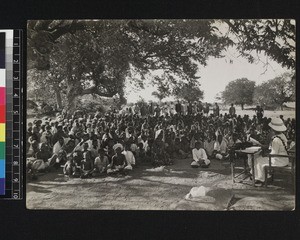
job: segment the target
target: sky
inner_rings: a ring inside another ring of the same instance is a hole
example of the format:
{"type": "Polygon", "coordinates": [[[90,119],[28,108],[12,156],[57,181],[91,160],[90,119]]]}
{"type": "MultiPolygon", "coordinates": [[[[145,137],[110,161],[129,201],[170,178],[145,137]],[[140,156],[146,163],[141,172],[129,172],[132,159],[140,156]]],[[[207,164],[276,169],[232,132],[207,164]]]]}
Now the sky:
{"type": "MultiPolygon", "coordinates": [[[[197,75],[200,76],[199,81],[201,85],[201,88],[204,92],[204,97],[203,101],[212,103],[216,101],[216,95],[224,90],[227,84],[231,81],[240,78],[247,78],[256,82],[256,86],[267,80],[274,78],[289,70],[282,67],[277,62],[273,61],[263,54],[259,54],[260,61],[251,64],[244,58],[239,55],[235,48],[232,47],[224,52],[225,57],[221,58],[214,58],[212,57],[208,60],[206,68],[200,65],[197,75]],[[267,68],[263,67],[265,62],[269,63],[267,68]]],[[[143,90],[134,90],[134,87],[128,83],[125,90],[126,96],[128,102],[135,102],[142,98],[146,101],[159,101],[151,93],[157,89],[155,87],[148,83],[143,90]]],[[[164,99],[165,101],[174,100],[174,98],[171,97],[164,99]]]]}

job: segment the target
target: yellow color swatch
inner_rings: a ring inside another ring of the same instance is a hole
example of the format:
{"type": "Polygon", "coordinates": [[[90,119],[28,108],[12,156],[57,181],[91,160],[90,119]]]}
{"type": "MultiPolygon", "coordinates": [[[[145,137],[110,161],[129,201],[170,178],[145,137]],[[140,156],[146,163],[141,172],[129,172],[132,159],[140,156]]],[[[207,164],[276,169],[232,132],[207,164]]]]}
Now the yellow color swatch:
{"type": "Polygon", "coordinates": [[[0,123],[0,142],[5,142],[5,123],[0,123]]]}

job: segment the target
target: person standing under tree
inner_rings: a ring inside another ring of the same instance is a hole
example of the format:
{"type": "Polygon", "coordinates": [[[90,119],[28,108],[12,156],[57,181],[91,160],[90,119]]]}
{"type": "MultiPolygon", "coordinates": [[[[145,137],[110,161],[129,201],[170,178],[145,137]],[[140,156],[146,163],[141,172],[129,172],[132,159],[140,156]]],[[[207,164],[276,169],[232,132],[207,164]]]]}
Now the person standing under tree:
{"type": "Polygon", "coordinates": [[[230,108],[229,109],[229,114],[232,118],[236,113],[236,110],[233,103],[232,103],[230,108]]]}
{"type": "Polygon", "coordinates": [[[198,113],[202,113],[203,109],[203,106],[201,101],[199,101],[197,108],[198,106],[198,113]]]}
{"type": "Polygon", "coordinates": [[[193,109],[192,103],[189,101],[187,108],[187,111],[188,115],[192,115],[193,109]]]}
{"type": "Polygon", "coordinates": [[[205,106],[203,111],[205,115],[206,114],[208,117],[209,113],[209,109],[210,111],[208,103],[206,101],[205,106]]]}
{"type": "Polygon", "coordinates": [[[263,117],[264,110],[263,109],[261,106],[257,105],[254,111],[256,112],[257,118],[260,123],[261,121],[261,120],[263,117]]]}
{"type": "Polygon", "coordinates": [[[177,114],[181,115],[182,109],[182,107],[180,102],[179,99],[175,107],[175,109],[177,114]]]}
{"type": "Polygon", "coordinates": [[[219,114],[220,110],[219,107],[217,103],[215,103],[215,105],[213,109],[214,116],[219,116],[219,114]]]}

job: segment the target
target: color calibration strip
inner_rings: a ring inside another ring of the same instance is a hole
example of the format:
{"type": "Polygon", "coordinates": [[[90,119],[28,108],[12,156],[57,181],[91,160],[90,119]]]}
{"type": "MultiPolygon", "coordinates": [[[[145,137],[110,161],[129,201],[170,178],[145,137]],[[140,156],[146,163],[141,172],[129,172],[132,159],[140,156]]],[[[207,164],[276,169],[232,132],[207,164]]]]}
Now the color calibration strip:
{"type": "Polygon", "coordinates": [[[5,152],[6,148],[5,140],[6,140],[5,126],[6,122],[6,80],[5,57],[6,37],[5,39],[6,34],[4,32],[0,32],[0,195],[5,195],[5,175],[6,171],[5,170],[6,156],[5,152]]]}
{"type": "Polygon", "coordinates": [[[23,194],[22,163],[21,159],[22,153],[22,107],[21,109],[22,101],[22,45],[22,30],[0,30],[0,34],[4,32],[5,34],[5,72],[4,70],[5,77],[3,94],[1,91],[1,100],[5,108],[5,114],[3,127],[0,125],[1,134],[5,135],[4,139],[4,153],[5,163],[4,168],[5,173],[4,178],[5,182],[3,183],[4,191],[2,188],[2,196],[0,193],[0,198],[9,199],[22,199],[23,194]],[[5,99],[2,98],[4,93],[5,99]]]}

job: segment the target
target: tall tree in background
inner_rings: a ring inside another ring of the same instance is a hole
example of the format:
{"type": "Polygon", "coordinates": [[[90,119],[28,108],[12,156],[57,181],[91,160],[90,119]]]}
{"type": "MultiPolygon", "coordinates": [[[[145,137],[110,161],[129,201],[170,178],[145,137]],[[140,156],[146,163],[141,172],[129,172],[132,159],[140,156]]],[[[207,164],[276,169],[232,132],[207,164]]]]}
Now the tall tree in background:
{"type": "Polygon", "coordinates": [[[54,75],[49,71],[42,71],[34,69],[32,69],[28,71],[27,90],[27,97],[36,101],[39,100],[51,105],[56,105],[56,109],[63,109],[63,92],[61,89],[59,85],[60,84],[60,80],[54,75]]]}
{"type": "Polygon", "coordinates": [[[182,84],[177,90],[177,91],[172,94],[176,96],[176,97],[181,98],[187,101],[198,101],[202,99],[203,99],[204,92],[200,89],[200,84],[197,82],[193,83],[191,83],[185,84],[187,83],[182,84]]]}
{"type": "Polygon", "coordinates": [[[255,81],[251,81],[246,78],[241,78],[243,79],[239,79],[229,82],[225,89],[222,93],[222,98],[225,104],[229,104],[233,103],[241,105],[242,110],[244,109],[244,105],[247,104],[252,104],[253,102],[253,97],[255,85],[255,81]]]}
{"type": "Polygon", "coordinates": [[[296,96],[295,89],[295,81],[296,81],[294,73],[285,73],[280,76],[273,79],[267,81],[255,87],[254,96],[254,102],[261,105],[265,105],[267,107],[271,108],[275,108],[280,107],[282,111],[283,103],[293,101],[295,101],[296,96]]]}
{"type": "MultiPolygon", "coordinates": [[[[75,107],[74,103],[77,97],[87,94],[95,94],[106,97],[111,97],[118,93],[122,100],[125,79],[133,71],[143,77],[151,71],[162,70],[165,74],[153,78],[153,84],[164,90],[166,85],[171,91],[165,91],[166,96],[175,92],[184,84],[194,84],[197,80],[196,74],[198,69],[196,62],[205,65],[209,56],[220,57],[223,49],[232,43],[226,38],[218,35],[210,20],[102,20],[100,21],[68,22],[62,21],[33,21],[28,24],[30,30],[28,38],[29,66],[44,70],[48,70],[60,80],[59,87],[66,92],[67,102],[67,110],[72,111],[75,107]],[[44,40],[45,46],[40,47],[37,40],[44,40]],[[52,47],[47,47],[46,42],[52,47]]],[[[54,79],[49,78],[49,83],[54,79]]]]}

